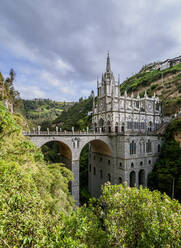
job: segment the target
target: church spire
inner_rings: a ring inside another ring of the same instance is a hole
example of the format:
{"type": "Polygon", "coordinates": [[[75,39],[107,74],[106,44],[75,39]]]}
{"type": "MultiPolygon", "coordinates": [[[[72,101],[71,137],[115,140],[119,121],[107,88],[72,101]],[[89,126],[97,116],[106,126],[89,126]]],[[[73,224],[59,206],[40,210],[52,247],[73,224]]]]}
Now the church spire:
{"type": "Polygon", "coordinates": [[[106,72],[111,72],[111,68],[110,61],[109,52],[108,52],[106,66],[106,72]]]}

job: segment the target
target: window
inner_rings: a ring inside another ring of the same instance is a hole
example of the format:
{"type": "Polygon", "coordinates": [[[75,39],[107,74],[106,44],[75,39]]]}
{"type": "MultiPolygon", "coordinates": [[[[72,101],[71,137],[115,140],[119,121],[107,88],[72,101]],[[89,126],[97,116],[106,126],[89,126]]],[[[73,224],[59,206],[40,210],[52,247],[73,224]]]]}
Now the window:
{"type": "Polygon", "coordinates": [[[100,163],[102,161],[102,157],[100,157],[100,163]]]}
{"type": "Polygon", "coordinates": [[[122,163],[120,161],[120,168],[122,168],[122,163]]]}
{"type": "Polygon", "coordinates": [[[133,127],[133,122],[127,122],[127,129],[132,129],[133,127]]]}
{"type": "Polygon", "coordinates": [[[140,123],[140,128],[143,129],[145,129],[145,123],[143,122],[140,123]]]}
{"type": "Polygon", "coordinates": [[[120,176],[118,180],[119,184],[122,184],[122,178],[120,176]]]}
{"type": "Polygon", "coordinates": [[[131,163],[131,168],[134,168],[134,163],[131,163]]]}
{"type": "Polygon", "coordinates": [[[95,157],[94,155],[94,159],[95,161],[95,157]]]}
{"type": "Polygon", "coordinates": [[[152,152],[152,145],[150,140],[148,140],[148,142],[146,144],[146,151],[147,153],[152,152]]]}
{"type": "Polygon", "coordinates": [[[103,173],[101,169],[100,171],[100,179],[104,178],[103,177],[103,173]]]}
{"type": "Polygon", "coordinates": [[[132,154],[136,154],[136,144],[133,140],[130,144],[130,152],[131,156],[132,154]]]}
{"type": "Polygon", "coordinates": [[[93,174],[96,175],[96,168],[94,166],[94,169],[93,174]]]}
{"type": "Polygon", "coordinates": [[[160,152],[160,144],[158,144],[158,152],[160,152]]]}
{"type": "Polygon", "coordinates": [[[134,187],[134,186],[136,182],[136,175],[134,171],[133,170],[130,174],[130,187],[134,187]]]}
{"type": "Polygon", "coordinates": [[[108,181],[111,181],[111,176],[109,172],[108,175],[108,181]]]}
{"type": "Polygon", "coordinates": [[[139,129],[140,127],[140,123],[138,122],[133,122],[134,128],[135,129],[139,129]]]}
{"type": "Polygon", "coordinates": [[[108,160],[108,164],[110,165],[110,160],[108,160]]]}
{"type": "Polygon", "coordinates": [[[91,173],[91,163],[89,166],[89,170],[91,173]]]}
{"type": "Polygon", "coordinates": [[[136,101],[136,107],[139,108],[139,101],[136,101]]]}
{"type": "Polygon", "coordinates": [[[151,164],[151,160],[149,160],[149,164],[151,164]]]}
{"type": "Polygon", "coordinates": [[[139,182],[139,187],[140,185],[145,186],[145,172],[142,168],[139,172],[138,178],[139,182]]]}
{"type": "Polygon", "coordinates": [[[142,160],[140,163],[140,166],[144,165],[143,164],[142,160]]]}

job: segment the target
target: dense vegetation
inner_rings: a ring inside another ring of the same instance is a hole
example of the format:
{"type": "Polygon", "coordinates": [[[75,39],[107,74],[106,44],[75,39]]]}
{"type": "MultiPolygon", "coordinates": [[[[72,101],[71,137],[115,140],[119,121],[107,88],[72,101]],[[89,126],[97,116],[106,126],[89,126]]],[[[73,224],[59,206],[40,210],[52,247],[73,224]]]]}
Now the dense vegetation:
{"type": "Polygon", "coordinates": [[[13,83],[15,79],[16,74],[13,69],[11,69],[7,78],[4,78],[0,71],[0,101],[7,101],[12,104],[13,104],[14,110],[19,112],[23,113],[24,107],[22,101],[22,100],[18,91],[16,90],[15,89],[13,83]]]}
{"type": "Polygon", "coordinates": [[[181,205],[176,201],[171,200],[166,194],[162,195],[157,191],[151,192],[147,189],[130,188],[122,185],[110,185],[108,184],[104,187],[102,196],[98,200],[92,199],[88,207],[84,206],[80,208],[70,216],[66,218],[65,226],[61,231],[59,239],[60,241],[60,247],[75,247],[119,248],[117,247],[133,248],[137,247],[142,248],[172,247],[176,248],[181,246],[181,205]]]}
{"type": "Polygon", "coordinates": [[[0,104],[0,116],[1,120],[0,125],[0,238],[0,247],[51,247],[54,242],[54,231],[56,227],[61,225],[60,218],[61,220],[60,211],[67,214],[72,210],[72,199],[68,191],[68,183],[71,179],[71,172],[57,164],[49,165],[44,162],[42,153],[26,138],[22,134],[21,126],[25,127],[24,120],[18,115],[13,116],[0,104]]]}
{"type": "Polygon", "coordinates": [[[33,124],[42,126],[43,127],[41,128],[46,130],[47,127],[51,128],[52,123],[57,117],[61,115],[62,111],[67,111],[69,107],[73,105],[73,103],[71,102],[59,102],[53,101],[49,99],[35,99],[33,100],[23,100],[24,108],[25,115],[27,119],[31,121],[33,124]]]}
{"type": "MultiPolygon", "coordinates": [[[[90,198],[90,194],[88,190],[88,143],[82,150],[80,156],[80,175],[79,173],[80,181],[80,203],[81,205],[88,202],[89,198],[90,198]]],[[[59,143],[54,141],[53,141],[42,146],[41,150],[44,155],[44,159],[49,163],[58,163],[61,161],[60,154],[60,150],[59,143]]]]}
{"type": "Polygon", "coordinates": [[[161,152],[159,159],[155,165],[153,170],[149,177],[149,187],[152,189],[157,189],[162,192],[165,192],[170,196],[174,197],[180,201],[181,201],[181,194],[180,196],[181,188],[181,149],[179,144],[175,139],[177,134],[181,133],[181,117],[173,120],[168,127],[166,131],[165,137],[165,141],[162,147],[161,152]]]}
{"type": "Polygon", "coordinates": [[[88,116],[88,112],[91,111],[92,111],[92,98],[91,96],[88,98],[83,100],[82,98],[70,108],[66,111],[66,110],[62,112],[62,113],[54,122],[53,120],[53,124],[59,126],[63,129],[69,130],[71,131],[73,126],[75,129],[76,130],[81,130],[86,129],[87,126],[91,127],[91,115],[88,116]]]}

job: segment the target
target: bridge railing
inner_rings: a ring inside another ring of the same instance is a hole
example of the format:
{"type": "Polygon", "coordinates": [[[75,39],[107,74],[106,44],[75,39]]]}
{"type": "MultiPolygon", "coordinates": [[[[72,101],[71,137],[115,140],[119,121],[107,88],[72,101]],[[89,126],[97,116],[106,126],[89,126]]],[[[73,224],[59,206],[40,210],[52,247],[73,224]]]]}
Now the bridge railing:
{"type": "Polygon", "coordinates": [[[97,131],[98,132],[92,131],[78,131],[74,132],[70,131],[61,131],[63,132],[57,131],[59,132],[53,131],[48,131],[50,132],[44,131],[31,131],[27,132],[23,131],[23,135],[28,136],[67,136],[86,135],[84,136],[91,135],[105,135],[109,136],[116,135],[153,135],[155,134],[157,130],[150,131],[148,130],[142,130],[144,131],[139,130],[135,131],[131,130],[125,130],[127,131],[115,132],[97,131]]]}
{"type": "Polygon", "coordinates": [[[63,135],[61,136],[70,135],[95,135],[99,134],[100,136],[100,134],[104,135],[107,133],[103,132],[99,132],[87,131],[89,132],[85,131],[78,131],[74,132],[70,131],[61,131],[63,132],[57,131],[59,132],[53,131],[48,131],[50,132],[44,131],[31,131],[27,132],[23,131],[23,135],[27,136],[32,135],[40,135],[44,136],[45,135],[55,136],[59,135],[57,136],[63,135]]]}

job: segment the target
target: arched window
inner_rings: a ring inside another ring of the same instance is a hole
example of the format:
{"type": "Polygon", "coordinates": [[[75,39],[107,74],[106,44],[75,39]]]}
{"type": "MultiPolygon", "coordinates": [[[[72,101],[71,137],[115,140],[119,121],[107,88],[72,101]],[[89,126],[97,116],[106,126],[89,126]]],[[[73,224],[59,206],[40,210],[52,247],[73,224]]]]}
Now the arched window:
{"type": "Polygon", "coordinates": [[[110,183],[111,180],[111,176],[109,172],[108,174],[108,180],[110,183]]]}
{"type": "Polygon", "coordinates": [[[108,133],[111,133],[111,124],[109,120],[107,122],[107,127],[108,133]]]}
{"type": "Polygon", "coordinates": [[[118,122],[116,122],[115,127],[115,131],[117,134],[118,130],[118,122]]]}
{"type": "Polygon", "coordinates": [[[93,174],[96,175],[96,168],[94,166],[94,169],[93,174]]]}
{"type": "Polygon", "coordinates": [[[100,179],[104,178],[103,177],[103,173],[101,169],[100,171],[100,179]]]}
{"type": "Polygon", "coordinates": [[[134,163],[131,163],[131,168],[134,168],[134,163]]]}
{"type": "Polygon", "coordinates": [[[158,144],[158,154],[160,151],[160,144],[158,144]]]}
{"type": "Polygon", "coordinates": [[[130,144],[130,155],[135,154],[136,154],[136,144],[133,140],[130,144]]]}
{"type": "Polygon", "coordinates": [[[122,184],[122,178],[120,176],[118,179],[118,183],[121,184],[122,184]]]}
{"type": "Polygon", "coordinates": [[[95,132],[97,132],[97,123],[94,123],[95,132]]]}
{"type": "Polygon", "coordinates": [[[134,186],[136,182],[136,175],[134,171],[133,170],[130,174],[130,187],[134,187],[134,186]]]}
{"type": "Polygon", "coordinates": [[[143,164],[142,160],[140,163],[140,166],[144,165],[143,164]]]}
{"type": "Polygon", "coordinates": [[[121,131],[124,132],[124,123],[122,123],[121,131]]]}
{"type": "Polygon", "coordinates": [[[146,151],[147,153],[152,152],[152,144],[150,140],[148,140],[148,142],[146,144],[146,151]]]}
{"type": "Polygon", "coordinates": [[[101,118],[99,121],[99,126],[101,129],[103,133],[104,131],[104,120],[101,118]]]}
{"type": "Polygon", "coordinates": [[[122,168],[122,163],[120,161],[120,168],[122,168]]]}
{"type": "Polygon", "coordinates": [[[145,172],[142,168],[139,172],[139,187],[140,185],[145,186],[145,172]]]}
{"type": "Polygon", "coordinates": [[[151,160],[149,160],[149,164],[151,164],[151,160]]]}
{"type": "Polygon", "coordinates": [[[148,127],[148,131],[152,131],[152,122],[150,121],[148,125],[150,125],[148,127]]]}

